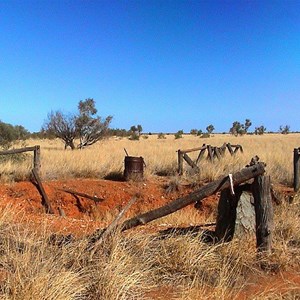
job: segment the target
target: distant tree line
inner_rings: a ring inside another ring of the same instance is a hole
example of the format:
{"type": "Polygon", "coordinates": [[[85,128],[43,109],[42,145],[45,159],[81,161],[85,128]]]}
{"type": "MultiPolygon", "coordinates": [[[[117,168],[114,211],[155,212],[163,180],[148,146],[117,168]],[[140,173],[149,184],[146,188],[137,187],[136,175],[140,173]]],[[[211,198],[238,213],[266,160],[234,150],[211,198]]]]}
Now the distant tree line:
{"type": "Polygon", "coordinates": [[[14,141],[21,140],[25,140],[30,137],[30,132],[20,125],[13,126],[13,125],[0,121],[0,147],[4,149],[8,149],[14,141]]]}
{"type": "MultiPolygon", "coordinates": [[[[16,141],[21,140],[25,140],[29,138],[38,139],[50,139],[59,138],[64,142],[65,148],[69,147],[72,149],[79,148],[81,149],[93,144],[102,139],[109,136],[126,137],[132,140],[139,140],[142,135],[143,129],[141,125],[132,125],[129,129],[109,128],[112,118],[110,115],[103,119],[97,115],[97,110],[95,106],[95,102],[93,98],[88,98],[78,102],[78,114],[66,114],[60,111],[53,111],[49,113],[40,131],[31,133],[27,129],[20,125],[11,125],[0,120],[0,148],[7,149],[16,141]],[[75,146],[75,139],[79,139],[79,144],[75,146]]],[[[250,134],[262,135],[268,131],[264,125],[256,126],[253,132],[248,132],[252,124],[251,119],[245,119],[245,122],[234,121],[228,132],[235,136],[250,134]]],[[[190,134],[203,138],[210,137],[216,128],[211,124],[206,127],[206,133],[199,129],[191,129],[190,134]]],[[[291,132],[289,125],[280,125],[278,132],[282,134],[287,134],[291,132]]],[[[174,135],[175,139],[182,138],[184,131],[179,129],[174,135]]],[[[165,134],[161,131],[158,135],[158,139],[166,139],[165,134]]],[[[148,135],[143,135],[144,138],[148,138],[148,135]]]]}

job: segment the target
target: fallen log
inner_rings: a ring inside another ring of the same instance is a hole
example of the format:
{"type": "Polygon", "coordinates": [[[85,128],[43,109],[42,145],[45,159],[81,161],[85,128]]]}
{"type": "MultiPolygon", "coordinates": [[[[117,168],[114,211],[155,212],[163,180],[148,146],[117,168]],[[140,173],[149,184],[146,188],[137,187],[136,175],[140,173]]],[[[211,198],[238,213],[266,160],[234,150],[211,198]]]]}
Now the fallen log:
{"type": "Polygon", "coordinates": [[[95,196],[91,196],[87,194],[80,192],[75,191],[70,189],[58,188],[58,190],[63,191],[70,194],[79,196],[85,198],[92,200],[96,202],[101,202],[105,200],[103,198],[99,198],[95,196]]]}
{"type": "MultiPolygon", "coordinates": [[[[185,197],[179,198],[161,207],[139,215],[130,219],[125,221],[122,225],[122,229],[123,231],[137,226],[142,225],[172,213],[197,201],[200,201],[209,196],[230,187],[229,176],[222,177],[223,178],[210,183],[196,191],[193,192],[185,197]]],[[[233,174],[233,185],[237,186],[246,181],[264,173],[265,171],[265,163],[258,163],[254,165],[245,168],[240,171],[233,174]]]]}

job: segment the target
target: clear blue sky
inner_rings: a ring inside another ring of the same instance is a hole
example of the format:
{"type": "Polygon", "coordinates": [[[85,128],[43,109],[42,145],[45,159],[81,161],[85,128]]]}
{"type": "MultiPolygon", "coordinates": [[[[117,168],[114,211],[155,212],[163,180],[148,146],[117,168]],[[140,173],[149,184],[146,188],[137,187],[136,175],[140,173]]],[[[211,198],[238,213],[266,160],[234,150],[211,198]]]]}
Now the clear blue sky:
{"type": "Polygon", "coordinates": [[[181,129],[188,133],[192,128],[205,130],[207,125],[213,124],[218,132],[228,131],[234,121],[242,121],[250,117],[254,127],[264,124],[268,130],[277,131],[280,125],[290,124],[292,130],[300,130],[300,1],[97,1],[30,1],[20,1],[0,0],[0,119],[8,123],[22,125],[30,131],[39,131],[50,110],[61,110],[65,112],[76,112],[78,101],[89,97],[95,98],[99,115],[113,115],[112,127],[128,128],[132,125],[141,124],[146,132],[174,132],[181,129]]]}

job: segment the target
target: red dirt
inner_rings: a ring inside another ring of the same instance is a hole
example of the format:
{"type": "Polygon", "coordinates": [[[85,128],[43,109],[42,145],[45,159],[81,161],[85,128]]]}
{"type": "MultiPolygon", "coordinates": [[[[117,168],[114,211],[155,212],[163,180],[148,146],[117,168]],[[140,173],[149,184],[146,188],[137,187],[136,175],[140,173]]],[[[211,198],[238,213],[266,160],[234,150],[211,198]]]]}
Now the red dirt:
{"type": "MultiPolygon", "coordinates": [[[[137,214],[163,205],[177,198],[185,195],[193,190],[189,185],[181,185],[179,191],[172,192],[167,194],[165,188],[168,181],[160,177],[156,177],[152,179],[142,182],[127,182],[92,179],[76,179],[60,181],[51,181],[43,182],[43,185],[50,202],[55,211],[54,215],[45,214],[41,196],[34,184],[30,182],[19,182],[11,184],[0,184],[0,207],[4,207],[8,205],[14,205],[16,211],[25,212],[22,214],[17,214],[15,218],[25,220],[37,225],[46,222],[54,232],[81,234],[96,228],[106,226],[105,220],[110,219],[117,215],[118,211],[134,196],[138,196],[138,200],[132,206],[125,217],[130,217],[137,214]],[[67,189],[83,193],[103,199],[103,202],[96,202],[92,200],[70,194],[63,191],[60,189],[67,189]],[[59,207],[64,210],[66,217],[60,217],[58,209],[59,207]]],[[[206,199],[200,209],[202,215],[210,214],[215,209],[217,196],[214,195],[206,199]]],[[[188,209],[194,209],[192,204],[188,209]]]]}

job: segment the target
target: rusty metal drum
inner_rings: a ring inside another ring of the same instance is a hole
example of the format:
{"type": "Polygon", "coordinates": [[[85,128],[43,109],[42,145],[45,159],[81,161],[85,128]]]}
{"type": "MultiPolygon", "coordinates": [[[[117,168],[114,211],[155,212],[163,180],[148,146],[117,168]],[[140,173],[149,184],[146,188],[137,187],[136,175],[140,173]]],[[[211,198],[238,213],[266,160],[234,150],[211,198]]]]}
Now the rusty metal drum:
{"type": "Polygon", "coordinates": [[[141,180],[143,179],[144,167],[144,161],[143,157],[139,157],[127,156],[125,158],[125,162],[124,177],[126,181],[131,180],[141,180]]]}

